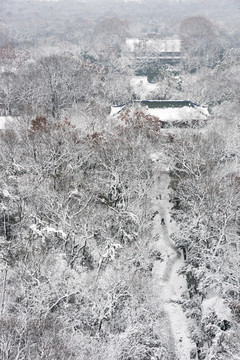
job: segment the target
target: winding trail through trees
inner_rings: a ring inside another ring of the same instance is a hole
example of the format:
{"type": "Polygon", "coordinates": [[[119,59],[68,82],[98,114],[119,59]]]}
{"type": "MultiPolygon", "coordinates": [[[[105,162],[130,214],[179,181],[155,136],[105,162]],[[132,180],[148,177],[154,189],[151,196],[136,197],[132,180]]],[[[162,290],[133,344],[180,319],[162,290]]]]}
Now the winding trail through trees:
{"type": "Polygon", "coordinates": [[[189,323],[183,312],[181,304],[182,301],[181,296],[183,292],[187,290],[187,286],[185,278],[177,273],[183,263],[183,259],[181,253],[175,246],[170,238],[170,234],[178,230],[172,221],[170,215],[169,191],[168,187],[170,179],[168,173],[162,169],[160,165],[156,164],[155,173],[155,180],[151,190],[151,194],[152,200],[154,217],[153,222],[153,236],[157,239],[151,250],[160,252],[163,260],[155,260],[154,263],[152,281],[152,290],[156,300],[163,309],[163,320],[166,334],[166,338],[168,350],[168,360],[172,359],[177,360],[190,360],[190,351],[195,347],[190,339],[189,328],[189,323]],[[161,222],[164,218],[164,223],[161,222]]]}

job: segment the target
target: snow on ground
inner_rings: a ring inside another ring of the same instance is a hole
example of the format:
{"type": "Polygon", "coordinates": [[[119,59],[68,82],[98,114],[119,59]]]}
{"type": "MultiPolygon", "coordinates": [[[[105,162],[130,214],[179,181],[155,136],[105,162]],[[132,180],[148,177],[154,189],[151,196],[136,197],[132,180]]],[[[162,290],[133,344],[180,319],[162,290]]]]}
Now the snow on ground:
{"type": "Polygon", "coordinates": [[[203,300],[202,307],[203,318],[206,317],[206,319],[209,315],[210,314],[214,312],[217,316],[219,320],[226,320],[231,321],[232,317],[231,311],[229,307],[225,304],[223,299],[217,296],[214,296],[203,300]]]}
{"type": "Polygon", "coordinates": [[[158,84],[153,84],[148,82],[147,77],[143,76],[136,76],[131,79],[130,84],[132,87],[135,94],[141,99],[145,99],[149,97],[152,94],[156,92],[159,86],[158,84]]]}
{"type": "Polygon", "coordinates": [[[111,109],[110,117],[118,114],[124,107],[125,106],[112,106],[111,109]]]}
{"type": "Polygon", "coordinates": [[[156,178],[155,184],[151,191],[153,210],[158,212],[154,219],[154,236],[158,235],[158,239],[154,244],[152,250],[160,251],[162,255],[163,261],[156,260],[154,264],[152,282],[153,292],[156,299],[163,308],[168,325],[170,340],[168,344],[169,350],[176,354],[173,360],[190,360],[191,349],[195,348],[195,344],[191,341],[190,337],[189,328],[190,324],[182,309],[181,302],[181,296],[187,289],[186,281],[184,277],[178,275],[178,271],[183,264],[183,258],[181,254],[170,239],[170,234],[177,230],[170,217],[170,208],[168,191],[169,175],[165,170],[165,166],[161,167],[158,161],[155,166],[156,178]],[[161,219],[164,219],[165,224],[161,224],[161,219]]]}
{"type": "Polygon", "coordinates": [[[10,124],[12,122],[14,118],[10,116],[0,116],[0,130],[4,130],[8,124],[10,124]]]}

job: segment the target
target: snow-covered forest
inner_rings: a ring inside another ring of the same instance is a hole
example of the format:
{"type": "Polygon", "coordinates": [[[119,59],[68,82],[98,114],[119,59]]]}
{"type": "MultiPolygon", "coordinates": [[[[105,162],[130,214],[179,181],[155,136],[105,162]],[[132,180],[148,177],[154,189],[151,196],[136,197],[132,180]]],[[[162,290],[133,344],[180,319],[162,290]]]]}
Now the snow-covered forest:
{"type": "Polygon", "coordinates": [[[240,2],[236,0],[36,0],[0,0],[0,360],[240,360],[240,67],[240,2]]]}

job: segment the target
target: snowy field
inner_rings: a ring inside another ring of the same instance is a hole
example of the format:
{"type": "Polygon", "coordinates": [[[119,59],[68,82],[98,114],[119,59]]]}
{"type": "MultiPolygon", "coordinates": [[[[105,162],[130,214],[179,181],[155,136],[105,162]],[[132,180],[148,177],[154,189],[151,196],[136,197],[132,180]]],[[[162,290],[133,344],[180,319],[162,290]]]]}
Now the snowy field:
{"type": "Polygon", "coordinates": [[[152,94],[156,92],[159,86],[160,85],[156,84],[149,83],[146,76],[136,76],[131,79],[130,84],[134,92],[139,98],[144,99],[148,98],[152,94]]]}
{"type": "Polygon", "coordinates": [[[2,130],[6,129],[6,127],[12,123],[13,123],[14,118],[10,116],[0,116],[0,130],[2,130]]]}

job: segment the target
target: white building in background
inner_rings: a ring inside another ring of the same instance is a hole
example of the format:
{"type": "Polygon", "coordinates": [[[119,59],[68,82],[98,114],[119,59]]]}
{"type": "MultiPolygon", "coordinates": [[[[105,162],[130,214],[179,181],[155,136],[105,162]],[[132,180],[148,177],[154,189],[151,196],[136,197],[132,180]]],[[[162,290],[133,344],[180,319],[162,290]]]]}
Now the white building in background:
{"type": "Polygon", "coordinates": [[[181,59],[181,39],[165,39],[142,37],[144,38],[126,38],[126,52],[129,58],[132,62],[132,67],[136,72],[137,75],[147,75],[146,69],[150,67],[152,68],[154,67],[157,69],[163,65],[168,64],[175,65],[179,63],[181,59]]]}
{"type": "Polygon", "coordinates": [[[146,52],[146,51],[154,53],[160,55],[158,56],[163,56],[175,54],[180,56],[181,52],[181,40],[179,39],[154,39],[148,38],[144,39],[134,38],[127,38],[126,40],[126,44],[127,50],[133,53],[134,52],[146,52]]]}

